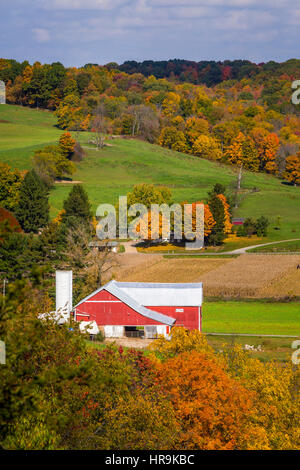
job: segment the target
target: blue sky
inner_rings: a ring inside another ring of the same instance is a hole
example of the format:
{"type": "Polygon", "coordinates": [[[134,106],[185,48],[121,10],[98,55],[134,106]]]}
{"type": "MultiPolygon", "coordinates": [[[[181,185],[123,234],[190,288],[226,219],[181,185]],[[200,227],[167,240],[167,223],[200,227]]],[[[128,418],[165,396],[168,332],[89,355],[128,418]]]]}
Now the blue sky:
{"type": "Polygon", "coordinates": [[[48,62],[60,61],[67,66],[79,66],[89,62],[103,64],[113,61],[120,63],[126,60],[142,61],[147,59],[160,60],[179,58],[194,60],[248,59],[257,62],[272,60],[280,61],[299,57],[300,2],[293,0],[111,0],[0,0],[1,16],[0,43],[0,57],[13,58],[21,60],[48,62]]]}

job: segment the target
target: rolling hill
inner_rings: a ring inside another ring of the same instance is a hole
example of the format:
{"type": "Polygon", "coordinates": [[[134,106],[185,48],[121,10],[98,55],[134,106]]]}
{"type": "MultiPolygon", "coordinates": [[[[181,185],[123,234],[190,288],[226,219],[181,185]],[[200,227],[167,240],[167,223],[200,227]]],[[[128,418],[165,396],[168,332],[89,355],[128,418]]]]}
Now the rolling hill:
{"type": "MultiPolygon", "coordinates": [[[[235,168],[192,156],[173,151],[135,139],[112,138],[107,140],[107,146],[101,150],[96,150],[89,143],[90,133],[81,133],[80,141],[86,153],[85,159],[77,165],[77,171],[74,175],[74,180],[81,181],[87,191],[94,211],[99,203],[116,203],[119,195],[125,195],[135,184],[143,182],[165,185],[170,188],[175,202],[186,200],[190,202],[201,200],[206,197],[207,193],[216,182],[222,183],[230,190],[234,189],[237,176],[235,168]]],[[[252,217],[267,216],[271,222],[268,241],[298,238],[300,234],[300,188],[291,186],[272,176],[260,173],[245,172],[242,183],[241,202],[234,216],[252,217]],[[278,216],[280,216],[280,228],[276,227],[278,216]]],[[[57,141],[62,131],[55,127],[56,118],[51,112],[3,104],[0,108],[0,160],[20,169],[28,169],[31,165],[30,159],[35,149],[57,141]]],[[[60,210],[70,188],[70,183],[57,183],[50,194],[51,212],[53,216],[60,210]]]]}

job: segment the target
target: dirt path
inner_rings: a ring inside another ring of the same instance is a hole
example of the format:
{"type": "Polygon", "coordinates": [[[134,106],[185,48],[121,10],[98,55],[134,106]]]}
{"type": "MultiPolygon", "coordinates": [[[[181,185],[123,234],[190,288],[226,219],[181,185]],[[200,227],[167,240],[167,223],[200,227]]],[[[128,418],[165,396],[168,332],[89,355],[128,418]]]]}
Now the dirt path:
{"type": "MultiPolygon", "coordinates": [[[[229,251],[219,252],[199,252],[195,251],[185,252],[175,252],[171,253],[167,252],[166,253],[162,252],[153,252],[149,253],[143,252],[143,254],[150,255],[148,254],[155,255],[164,255],[189,256],[193,256],[197,255],[201,256],[220,256],[224,255],[245,254],[251,254],[253,253],[248,253],[248,249],[249,250],[270,245],[274,245],[284,243],[296,241],[300,241],[300,238],[295,239],[283,240],[272,242],[262,244],[252,245],[237,249],[229,251]]],[[[130,245],[134,251],[126,251],[126,246],[125,248],[125,252],[134,253],[132,252],[139,253],[135,247],[130,244],[133,242],[127,242],[129,247],[130,245]]],[[[125,246],[125,242],[124,245],[125,246]]]]}
{"type": "Polygon", "coordinates": [[[288,242],[296,241],[300,241],[299,237],[298,239],[283,240],[274,242],[272,242],[261,244],[249,246],[234,250],[230,252],[224,252],[221,254],[242,254],[247,253],[248,250],[253,249],[260,247],[264,247],[265,246],[278,244],[288,242]]]}
{"type": "Polygon", "coordinates": [[[82,182],[83,181],[75,180],[57,180],[56,179],[55,184],[81,184],[82,182]]]}
{"type": "Polygon", "coordinates": [[[136,250],[138,249],[135,246],[135,242],[133,241],[129,241],[131,242],[126,242],[122,243],[125,249],[125,253],[128,254],[135,254],[140,253],[136,250]]]}
{"type": "Polygon", "coordinates": [[[114,343],[118,346],[120,346],[130,348],[138,348],[143,349],[149,346],[150,343],[153,342],[153,339],[135,338],[129,338],[126,337],[122,338],[106,338],[105,341],[106,344],[114,343]]]}

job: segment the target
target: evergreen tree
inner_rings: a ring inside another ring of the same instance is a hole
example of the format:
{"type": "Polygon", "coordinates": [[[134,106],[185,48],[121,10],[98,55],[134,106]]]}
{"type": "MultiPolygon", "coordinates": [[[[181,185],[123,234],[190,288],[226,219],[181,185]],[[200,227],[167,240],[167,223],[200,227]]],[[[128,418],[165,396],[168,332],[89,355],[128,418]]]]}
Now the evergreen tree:
{"type": "Polygon", "coordinates": [[[8,281],[12,281],[18,279],[32,278],[34,269],[39,265],[44,264],[44,259],[41,253],[41,246],[39,238],[31,234],[27,235],[23,233],[6,233],[3,237],[0,246],[0,272],[5,273],[5,276],[8,281]]]}
{"type": "Polygon", "coordinates": [[[86,192],[80,184],[76,184],[78,185],[74,185],[63,205],[65,212],[62,219],[63,223],[70,226],[69,222],[74,221],[75,218],[80,222],[89,225],[92,218],[91,210],[91,206],[89,202],[88,196],[86,192]]]}
{"type": "Polygon", "coordinates": [[[223,241],[226,237],[225,228],[225,211],[224,206],[221,200],[216,193],[213,192],[210,197],[208,202],[209,208],[216,223],[212,228],[211,234],[209,236],[209,243],[213,245],[221,245],[223,241]]]}
{"type": "Polygon", "coordinates": [[[34,170],[30,170],[26,175],[21,185],[18,205],[16,211],[16,216],[21,226],[25,232],[37,232],[39,228],[43,227],[49,222],[49,213],[48,192],[46,186],[34,170]]]}
{"type": "Polygon", "coordinates": [[[254,234],[256,233],[256,223],[255,219],[251,218],[247,218],[244,222],[243,226],[244,236],[246,236],[250,237],[254,234]]]}
{"type": "Polygon", "coordinates": [[[257,234],[260,238],[260,236],[266,237],[268,233],[269,220],[266,217],[262,216],[258,218],[256,222],[256,230],[257,234]]]}
{"type": "Polygon", "coordinates": [[[217,194],[215,195],[221,194],[225,194],[226,190],[226,187],[220,183],[216,183],[213,188],[213,190],[208,194],[210,195],[217,194]]]}

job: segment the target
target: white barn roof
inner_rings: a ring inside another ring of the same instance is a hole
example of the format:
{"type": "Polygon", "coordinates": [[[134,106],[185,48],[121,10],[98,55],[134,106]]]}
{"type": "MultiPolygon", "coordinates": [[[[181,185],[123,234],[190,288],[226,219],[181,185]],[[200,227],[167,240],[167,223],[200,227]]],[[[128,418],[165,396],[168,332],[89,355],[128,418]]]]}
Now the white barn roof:
{"type": "Polygon", "coordinates": [[[124,290],[120,289],[116,281],[110,281],[110,282],[93,292],[78,303],[75,307],[76,308],[83,303],[95,295],[100,291],[105,290],[109,292],[118,298],[126,304],[142,315],[146,317],[164,324],[171,326],[175,323],[175,319],[171,317],[157,312],[149,309],[145,307],[139,302],[134,299],[131,295],[127,294],[124,290]]]}
{"type": "Polygon", "coordinates": [[[76,307],[83,303],[102,290],[106,290],[117,297],[143,315],[165,324],[172,325],[175,321],[175,319],[153,311],[144,307],[167,306],[202,306],[203,292],[202,283],[147,283],[125,282],[111,281],[92,293],[77,304],[76,307]]]}
{"type": "Polygon", "coordinates": [[[115,286],[119,289],[124,292],[140,304],[148,307],[155,306],[201,306],[202,302],[203,290],[202,283],[147,283],[125,282],[118,282],[114,281],[115,286]]]}

